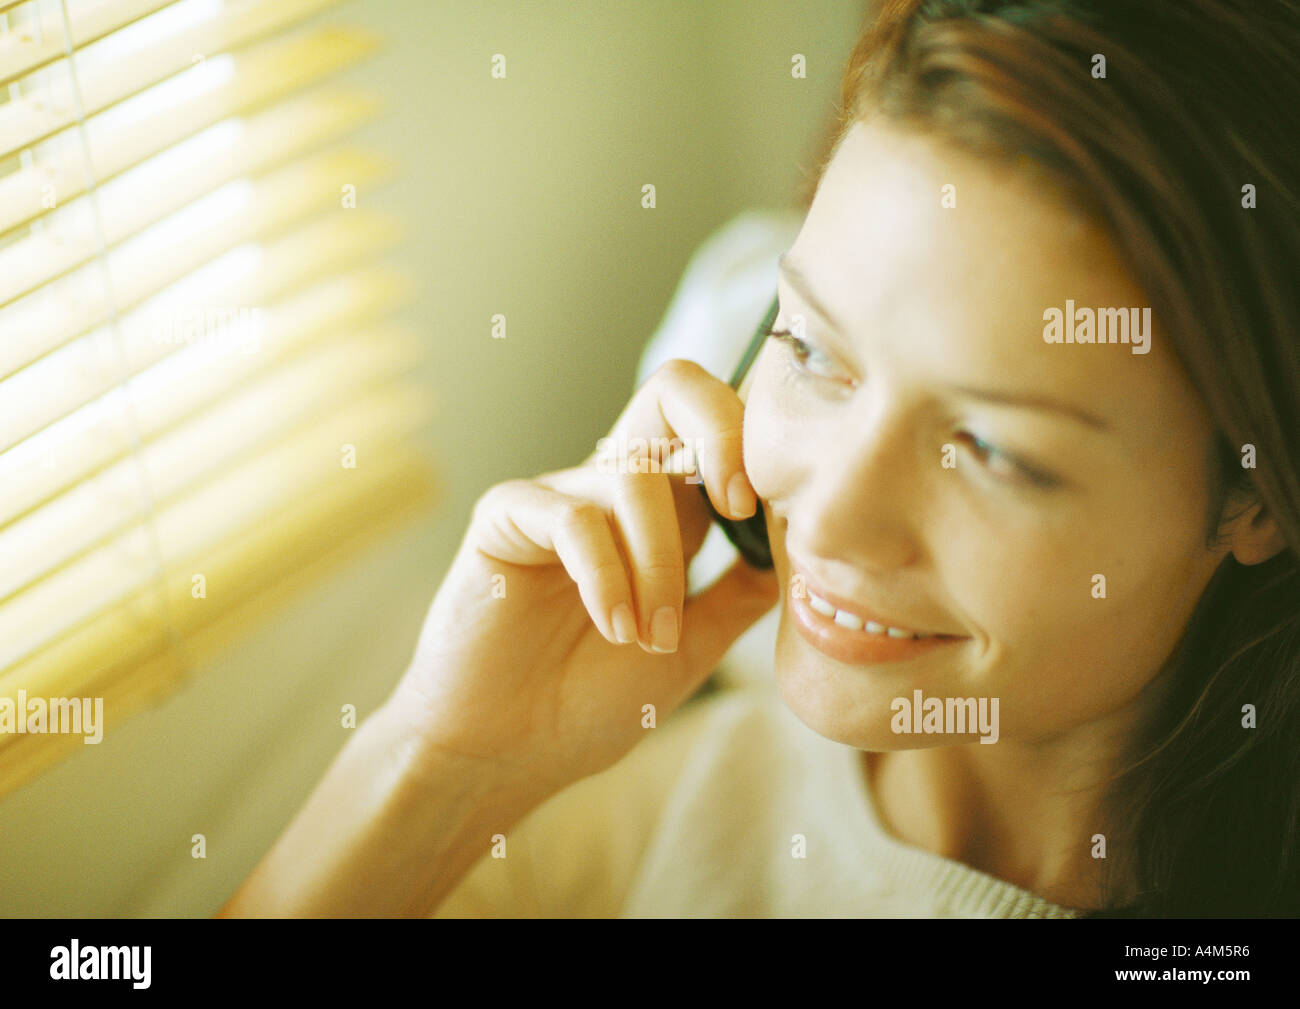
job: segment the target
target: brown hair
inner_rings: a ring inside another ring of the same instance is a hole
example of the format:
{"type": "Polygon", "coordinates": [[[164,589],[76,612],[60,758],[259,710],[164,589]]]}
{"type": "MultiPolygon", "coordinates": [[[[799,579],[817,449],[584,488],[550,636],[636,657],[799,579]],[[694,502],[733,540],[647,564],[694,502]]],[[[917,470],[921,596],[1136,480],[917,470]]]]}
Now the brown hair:
{"type": "Polygon", "coordinates": [[[1300,136],[1300,7],[1290,0],[1020,0],[887,0],[854,48],[844,77],[840,117],[825,141],[817,176],[803,194],[805,207],[841,138],[861,117],[882,116],[899,127],[926,130],[988,157],[1027,160],[1045,170],[1106,226],[1217,424],[1216,466],[1209,494],[1208,546],[1235,511],[1260,501],[1285,535],[1288,547],[1264,563],[1246,566],[1227,556],[1203,594],[1165,671],[1171,685],[1165,704],[1146,727],[1106,800],[1109,879],[1136,880],[1137,898],[1124,907],[1108,892],[1105,914],[1160,916],[1300,914],[1300,353],[1300,242],[1296,136],[1300,136]],[[1246,445],[1254,446],[1256,467],[1242,465],[1246,445]],[[1246,186],[1252,186],[1259,207],[1247,207],[1246,186]]]}

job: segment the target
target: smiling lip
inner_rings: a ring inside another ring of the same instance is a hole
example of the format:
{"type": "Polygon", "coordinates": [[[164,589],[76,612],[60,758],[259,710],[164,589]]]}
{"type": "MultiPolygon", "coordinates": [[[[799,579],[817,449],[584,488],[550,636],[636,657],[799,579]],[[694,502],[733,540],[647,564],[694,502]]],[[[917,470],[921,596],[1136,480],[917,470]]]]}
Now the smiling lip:
{"type": "Polygon", "coordinates": [[[842,626],[833,619],[813,609],[810,599],[790,593],[790,606],[798,632],[812,646],[832,658],[848,664],[860,665],[902,660],[919,656],[931,651],[966,640],[964,636],[937,634],[891,622],[818,587],[803,569],[791,559],[792,572],[803,576],[808,591],[825,600],[834,606],[863,620],[914,632],[932,634],[924,638],[903,638],[842,626]]]}

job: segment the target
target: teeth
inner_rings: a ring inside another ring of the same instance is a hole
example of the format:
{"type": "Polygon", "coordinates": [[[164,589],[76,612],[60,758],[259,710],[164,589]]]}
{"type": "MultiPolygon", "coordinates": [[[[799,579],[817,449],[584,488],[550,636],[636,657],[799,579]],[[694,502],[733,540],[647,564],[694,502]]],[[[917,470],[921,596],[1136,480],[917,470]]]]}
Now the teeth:
{"type": "Polygon", "coordinates": [[[837,612],[835,607],[825,600],[809,592],[810,606],[817,612],[827,617],[834,618],[837,612]]]}
{"type": "Polygon", "coordinates": [[[864,622],[855,615],[839,610],[826,600],[809,591],[809,605],[813,610],[826,617],[833,619],[835,623],[852,630],[862,630],[875,635],[887,634],[889,637],[907,639],[923,639],[932,636],[926,633],[915,633],[906,630],[888,626],[872,621],[864,622]]]}
{"type": "Polygon", "coordinates": [[[834,613],[834,621],[838,624],[853,630],[861,630],[863,625],[861,621],[857,617],[842,611],[836,610],[834,613]]]}

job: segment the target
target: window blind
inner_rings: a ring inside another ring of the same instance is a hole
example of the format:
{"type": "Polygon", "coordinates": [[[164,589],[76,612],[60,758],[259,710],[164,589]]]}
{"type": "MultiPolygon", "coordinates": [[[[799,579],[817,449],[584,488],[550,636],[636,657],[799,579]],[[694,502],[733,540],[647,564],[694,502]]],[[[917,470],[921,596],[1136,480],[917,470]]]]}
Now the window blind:
{"type": "Polygon", "coordinates": [[[412,375],[424,355],[421,336],[391,319],[412,293],[409,278],[379,262],[401,239],[395,223],[364,209],[364,196],[392,175],[385,158],[348,144],[348,134],[383,111],[377,98],[331,85],[331,75],[373,54],[380,41],[360,28],[338,28],[313,19],[339,0],[25,0],[0,3],[0,705],[21,722],[0,731],[0,796],[20,786],[84,743],[86,734],[35,727],[20,699],[101,699],[104,734],[142,706],[162,698],[217,651],[353,550],[433,502],[437,484],[413,439],[434,415],[428,394],[412,375]]]}

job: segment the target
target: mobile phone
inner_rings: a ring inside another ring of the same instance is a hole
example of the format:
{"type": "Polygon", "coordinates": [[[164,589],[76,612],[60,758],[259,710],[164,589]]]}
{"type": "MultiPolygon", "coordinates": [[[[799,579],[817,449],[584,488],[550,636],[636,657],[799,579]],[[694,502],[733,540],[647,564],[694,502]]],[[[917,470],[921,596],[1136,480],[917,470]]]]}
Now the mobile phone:
{"type": "MultiPolygon", "coordinates": [[[[747,563],[756,569],[766,570],[774,568],[763,508],[760,504],[751,518],[737,521],[723,516],[713,507],[704,484],[698,485],[715,520],[747,563]]],[[[730,387],[739,392],[753,364],[768,336],[779,310],[778,298],[774,297],[729,381],[730,387]]]]}

